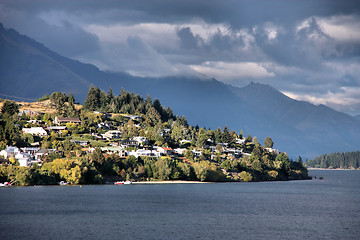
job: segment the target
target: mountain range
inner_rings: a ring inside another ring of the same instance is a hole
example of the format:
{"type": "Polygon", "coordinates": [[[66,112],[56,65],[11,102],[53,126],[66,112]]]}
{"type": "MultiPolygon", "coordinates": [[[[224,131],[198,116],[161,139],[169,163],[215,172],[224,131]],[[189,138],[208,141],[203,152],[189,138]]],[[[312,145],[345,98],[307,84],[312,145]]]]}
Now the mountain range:
{"type": "Polygon", "coordinates": [[[257,83],[252,83],[247,86],[240,88],[225,84],[215,79],[207,79],[196,77],[169,77],[155,78],[134,76],[121,72],[117,73],[101,71],[95,66],[64,57],[50,50],[40,43],[11,29],[5,29],[0,23],[0,96],[34,99],[56,91],[73,93],[77,101],[83,102],[91,84],[105,90],[112,88],[114,94],[120,94],[121,88],[137,93],[145,97],[149,93],[153,98],[157,98],[166,106],[170,106],[176,115],[185,115],[190,124],[213,129],[226,126],[238,132],[242,129],[246,135],[250,134],[258,138],[260,143],[269,135],[275,143],[274,147],[294,158],[300,155],[304,158],[312,158],[323,153],[359,150],[360,142],[360,119],[332,109],[323,105],[316,106],[308,102],[295,100],[288,97],[269,85],[257,83]]]}

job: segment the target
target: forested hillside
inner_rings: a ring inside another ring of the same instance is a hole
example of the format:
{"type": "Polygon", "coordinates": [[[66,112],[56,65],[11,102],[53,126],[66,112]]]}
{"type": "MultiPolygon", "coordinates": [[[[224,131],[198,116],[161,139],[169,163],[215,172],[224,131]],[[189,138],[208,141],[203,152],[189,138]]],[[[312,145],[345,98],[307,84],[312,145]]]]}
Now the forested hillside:
{"type": "Polygon", "coordinates": [[[76,106],[74,96],[59,92],[55,92],[40,99],[37,101],[48,101],[55,111],[47,113],[25,111],[19,112],[19,104],[7,100],[3,102],[0,126],[0,171],[0,181],[8,181],[17,185],[52,184],[63,181],[73,184],[90,184],[111,182],[121,180],[143,181],[154,180],[232,181],[261,181],[307,179],[307,170],[300,159],[291,162],[286,153],[279,153],[276,149],[272,149],[274,142],[267,136],[263,147],[256,138],[248,134],[245,139],[243,131],[239,133],[226,127],[212,130],[189,125],[185,117],[175,116],[170,107],[164,108],[158,99],[152,100],[150,96],[144,99],[138,95],[122,90],[119,96],[113,95],[111,89],[107,93],[91,85],[83,107],[76,106]],[[37,152],[44,152],[41,158],[34,159],[37,152]],[[30,130],[42,131],[41,135],[31,132],[30,130]],[[75,122],[57,122],[56,119],[71,121],[75,122]]]}
{"type": "Polygon", "coordinates": [[[311,159],[306,161],[306,165],[309,167],[322,168],[327,168],[334,169],[338,168],[343,169],[359,169],[360,165],[360,151],[357,151],[353,152],[347,152],[345,153],[341,152],[337,153],[325,154],[319,156],[312,160],[311,159]]]}
{"type": "Polygon", "coordinates": [[[163,107],[158,99],[154,99],[153,102],[149,94],[145,100],[141,97],[132,92],[131,94],[123,89],[122,88],[120,96],[115,96],[110,88],[108,92],[102,91],[97,87],[91,85],[84,103],[83,107],[85,110],[96,111],[100,111],[112,113],[137,114],[142,114],[148,116],[155,121],[159,121],[161,119],[164,123],[170,119],[176,120],[170,107],[166,109],[163,107]]]}

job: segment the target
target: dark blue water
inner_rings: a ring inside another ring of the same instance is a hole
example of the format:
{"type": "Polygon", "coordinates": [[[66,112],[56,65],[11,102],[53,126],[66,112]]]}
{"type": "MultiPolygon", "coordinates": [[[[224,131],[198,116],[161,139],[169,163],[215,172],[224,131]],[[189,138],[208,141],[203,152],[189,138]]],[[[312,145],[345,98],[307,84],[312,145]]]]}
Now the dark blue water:
{"type": "Polygon", "coordinates": [[[317,170],[310,171],[310,175],[323,176],[325,180],[317,180],[282,182],[243,183],[191,184],[138,185],[68,186],[48,186],[0,188],[0,239],[359,239],[360,233],[360,171],[333,171],[317,170]]]}

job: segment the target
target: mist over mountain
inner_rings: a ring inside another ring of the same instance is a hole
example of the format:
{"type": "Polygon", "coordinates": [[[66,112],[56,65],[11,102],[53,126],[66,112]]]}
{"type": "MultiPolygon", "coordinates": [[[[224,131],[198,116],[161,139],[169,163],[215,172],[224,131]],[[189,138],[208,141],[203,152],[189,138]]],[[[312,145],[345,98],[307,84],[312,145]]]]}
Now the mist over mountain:
{"type": "Polygon", "coordinates": [[[195,77],[173,77],[153,78],[137,77],[124,73],[101,72],[97,67],[64,57],[48,49],[41,44],[12,30],[5,29],[0,24],[0,94],[16,97],[30,98],[34,99],[56,91],[73,93],[77,101],[83,102],[92,83],[105,91],[111,87],[114,94],[119,94],[122,88],[139,94],[145,97],[148,93],[154,98],[159,98],[165,106],[170,106],[176,115],[185,115],[191,124],[214,129],[226,126],[239,132],[242,128],[244,133],[258,137],[260,144],[269,135],[275,143],[274,147],[289,153],[289,157],[314,157],[323,153],[352,151],[359,150],[360,142],[360,120],[322,105],[316,106],[307,102],[291,99],[269,85],[252,83],[247,86],[240,88],[224,84],[214,79],[202,79],[195,77]]]}

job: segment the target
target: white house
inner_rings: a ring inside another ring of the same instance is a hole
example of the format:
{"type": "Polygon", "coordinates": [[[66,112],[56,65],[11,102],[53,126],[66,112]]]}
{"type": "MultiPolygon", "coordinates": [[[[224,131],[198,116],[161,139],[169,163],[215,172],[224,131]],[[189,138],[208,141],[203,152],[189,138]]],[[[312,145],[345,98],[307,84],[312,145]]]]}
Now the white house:
{"type": "Polygon", "coordinates": [[[187,143],[191,143],[191,141],[189,140],[183,139],[185,140],[180,140],[180,144],[182,145],[187,143]]]}
{"type": "Polygon", "coordinates": [[[44,122],[41,120],[34,119],[32,120],[26,121],[29,123],[36,124],[40,124],[44,122]]]}
{"type": "Polygon", "coordinates": [[[77,140],[71,140],[69,141],[75,144],[83,146],[87,146],[89,143],[89,141],[77,140]]]}
{"type": "Polygon", "coordinates": [[[31,162],[32,156],[30,154],[26,153],[24,153],[20,152],[15,155],[15,159],[18,161],[20,166],[28,167],[31,166],[31,162]]]}
{"type": "Polygon", "coordinates": [[[32,135],[42,136],[46,136],[48,135],[46,131],[41,127],[32,127],[30,128],[23,128],[22,130],[24,133],[28,133],[32,135]]]}
{"type": "Polygon", "coordinates": [[[106,130],[110,130],[114,128],[114,126],[112,122],[102,122],[98,124],[97,127],[97,128],[106,130]]]}
{"type": "Polygon", "coordinates": [[[230,148],[226,148],[224,151],[224,153],[228,153],[226,154],[231,155],[237,157],[241,157],[242,155],[242,149],[230,148]]]}
{"type": "Polygon", "coordinates": [[[200,156],[202,154],[201,150],[194,150],[196,149],[190,151],[195,155],[193,156],[200,156]]]}
{"type": "Polygon", "coordinates": [[[134,137],[133,140],[137,142],[139,145],[143,143],[147,144],[148,143],[148,139],[146,137],[136,136],[138,137],[134,137]]]}
{"type": "Polygon", "coordinates": [[[15,157],[15,155],[21,152],[18,147],[14,147],[10,146],[5,149],[1,151],[0,152],[0,156],[4,157],[6,160],[6,158],[15,157]]]}
{"type": "Polygon", "coordinates": [[[185,148],[178,148],[174,149],[174,152],[177,154],[183,155],[184,153],[187,149],[185,148]]]}
{"type": "Polygon", "coordinates": [[[273,153],[277,155],[279,154],[279,150],[277,149],[269,148],[265,148],[268,152],[273,153]]]}
{"type": "Polygon", "coordinates": [[[63,131],[67,129],[67,127],[65,126],[51,126],[53,127],[48,127],[47,129],[52,132],[61,133],[61,131],[63,131]]]}
{"type": "Polygon", "coordinates": [[[79,118],[74,118],[60,117],[55,117],[54,123],[58,125],[65,123],[79,123],[80,125],[81,121],[79,118]]]}
{"type": "Polygon", "coordinates": [[[158,152],[164,155],[172,155],[173,153],[173,149],[171,148],[161,147],[157,149],[158,152]]]}
{"type": "Polygon", "coordinates": [[[138,149],[140,150],[128,152],[128,155],[131,156],[139,157],[140,156],[152,156],[157,158],[160,157],[160,153],[156,151],[152,150],[148,150],[138,149]]]}
{"type": "Polygon", "coordinates": [[[20,149],[23,151],[21,152],[27,153],[33,155],[41,149],[37,147],[24,147],[20,149]]]}
{"type": "Polygon", "coordinates": [[[125,116],[125,117],[130,119],[134,121],[139,121],[143,118],[141,116],[135,115],[127,115],[129,116],[125,116]]]}
{"type": "Polygon", "coordinates": [[[112,131],[108,131],[104,134],[102,134],[102,137],[105,139],[109,140],[113,139],[117,139],[121,138],[121,131],[115,130],[110,130],[112,131]]]}
{"type": "Polygon", "coordinates": [[[237,138],[236,141],[237,144],[243,144],[245,142],[245,138],[237,138]]]}
{"type": "MultiPolygon", "coordinates": [[[[26,167],[31,166],[31,165],[33,161],[33,155],[29,153],[25,152],[21,152],[19,148],[10,146],[0,152],[0,155],[4,157],[5,158],[15,158],[18,162],[20,166],[24,166],[26,167]]],[[[25,148],[26,151],[33,153],[37,149],[35,148],[25,148]]]]}

